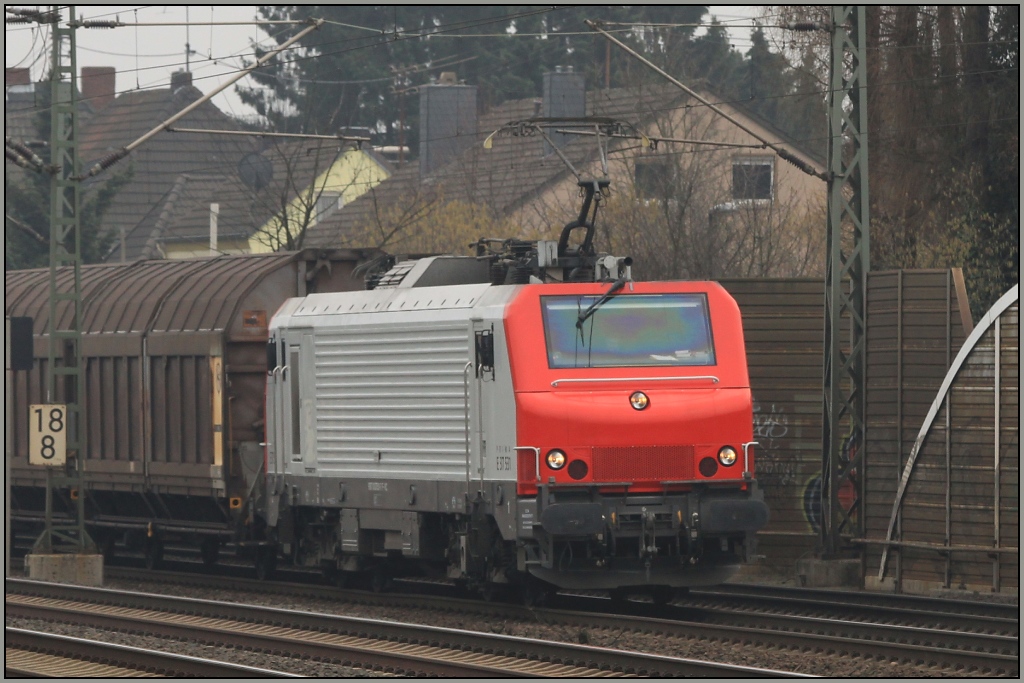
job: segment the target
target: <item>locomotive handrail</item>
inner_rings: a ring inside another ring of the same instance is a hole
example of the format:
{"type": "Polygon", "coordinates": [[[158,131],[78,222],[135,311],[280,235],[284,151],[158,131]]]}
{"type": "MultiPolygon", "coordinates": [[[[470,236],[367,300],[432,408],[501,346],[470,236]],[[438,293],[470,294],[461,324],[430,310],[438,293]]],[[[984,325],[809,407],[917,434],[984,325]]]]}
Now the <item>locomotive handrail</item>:
{"type": "Polygon", "coordinates": [[[749,457],[749,450],[751,446],[760,446],[759,442],[754,441],[741,444],[744,456],[744,467],[743,474],[744,478],[750,478],[749,457]]]}
{"type": "Polygon", "coordinates": [[[540,483],[539,461],[540,463],[540,448],[529,446],[518,446],[513,448],[514,451],[527,450],[533,451],[535,455],[535,481],[540,483]]]}
{"type": "Polygon", "coordinates": [[[551,382],[551,387],[556,387],[561,383],[582,383],[605,382],[631,382],[654,381],[696,380],[710,380],[716,384],[720,382],[719,378],[715,376],[675,376],[673,377],[637,377],[615,378],[563,378],[557,379],[551,382]]]}
{"type": "Polygon", "coordinates": [[[474,366],[473,360],[466,363],[463,371],[464,377],[465,425],[465,441],[466,463],[466,495],[467,501],[469,500],[471,484],[470,482],[471,478],[470,472],[471,464],[471,455],[470,436],[471,432],[469,416],[470,416],[468,371],[474,366]]]}

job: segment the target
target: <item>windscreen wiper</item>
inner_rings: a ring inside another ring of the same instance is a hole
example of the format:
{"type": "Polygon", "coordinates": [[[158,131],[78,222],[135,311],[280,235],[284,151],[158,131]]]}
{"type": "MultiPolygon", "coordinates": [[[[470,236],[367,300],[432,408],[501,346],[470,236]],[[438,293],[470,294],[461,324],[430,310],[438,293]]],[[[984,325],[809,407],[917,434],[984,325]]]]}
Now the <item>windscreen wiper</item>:
{"type": "Polygon", "coordinates": [[[626,282],[626,278],[619,278],[613,283],[609,289],[603,296],[588,307],[584,312],[579,315],[576,325],[577,329],[582,330],[582,325],[589,317],[595,313],[598,308],[614,296],[616,292],[623,288],[626,282]]]}

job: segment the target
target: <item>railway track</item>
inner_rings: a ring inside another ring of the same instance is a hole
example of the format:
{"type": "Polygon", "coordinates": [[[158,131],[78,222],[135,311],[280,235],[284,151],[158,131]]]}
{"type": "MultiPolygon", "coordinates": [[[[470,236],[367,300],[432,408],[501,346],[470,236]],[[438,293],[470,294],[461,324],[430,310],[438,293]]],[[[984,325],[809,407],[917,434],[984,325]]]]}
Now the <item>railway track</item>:
{"type": "Polygon", "coordinates": [[[251,649],[403,675],[553,677],[579,677],[627,675],[657,676],[774,677],[797,674],[772,670],[524,638],[394,622],[168,596],[8,579],[6,583],[5,611],[8,616],[22,617],[251,649]]]}
{"type": "Polygon", "coordinates": [[[704,601],[717,607],[731,605],[749,608],[757,603],[774,611],[789,611],[793,613],[822,613],[832,615],[842,611],[846,617],[883,623],[928,626],[954,622],[961,630],[1015,636],[1019,634],[1019,605],[1001,603],[900,594],[889,594],[847,590],[812,589],[765,585],[725,584],[711,589],[694,589],[681,603],[699,605],[704,601]]]}
{"type": "MultiPolygon", "coordinates": [[[[1011,618],[1014,606],[932,599],[901,601],[898,596],[878,596],[837,591],[807,591],[755,586],[728,586],[696,592],[664,607],[641,601],[613,603],[606,598],[586,595],[560,595],[549,610],[423,594],[377,593],[330,588],[306,583],[261,582],[236,578],[231,581],[234,589],[367,604],[463,614],[474,613],[493,618],[562,625],[576,630],[578,634],[601,629],[661,634],[677,638],[748,644],[760,647],[875,658],[913,664],[927,671],[1017,676],[1019,669],[1019,619],[1011,618]],[[889,597],[890,605],[873,604],[881,597],[889,597]]],[[[143,576],[171,583],[208,587],[217,585],[214,578],[202,575],[170,573],[142,573],[108,567],[108,575],[129,578],[143,576]]]]}
{"type": "Polygon", "coordinates": [[[288,673],[159,651],[15,628],[5,627],[5,654],[4,673],[6,678],[44,677],[49,678],[81,678],[164,677],[249,678],[294,677],[288,673]]]}

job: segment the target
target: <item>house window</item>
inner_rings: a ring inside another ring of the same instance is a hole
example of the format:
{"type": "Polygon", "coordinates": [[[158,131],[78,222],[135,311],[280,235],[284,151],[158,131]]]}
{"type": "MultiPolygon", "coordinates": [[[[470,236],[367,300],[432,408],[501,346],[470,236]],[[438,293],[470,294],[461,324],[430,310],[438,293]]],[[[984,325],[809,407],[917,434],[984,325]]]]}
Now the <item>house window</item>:
{"type": "Polygon", "coordinates": [[[665,197],[667,188],[667,184],[671,170],[667,161],[663,159],[650,159],[636,162],[634,172],[634,186],[638,197],[648,199],[665,197]]]}
{"type": "Polygon", "coordinates": [[[733,173],[733,199],[740,200],[771,200],[773,196],[773,189],[774,179],[773,175],[774,163],[772,158],[756,158],[746,157],[733,159],[732,169],[733,173]]]}
{"type": "Polygon", "coordinates": [[[343,204],[343,200],[340,193],[336,192],[323,192],[317,199],[313,211],[311,224],[315,224],[325,219],[336,210],[341,208],[343,204]]]}

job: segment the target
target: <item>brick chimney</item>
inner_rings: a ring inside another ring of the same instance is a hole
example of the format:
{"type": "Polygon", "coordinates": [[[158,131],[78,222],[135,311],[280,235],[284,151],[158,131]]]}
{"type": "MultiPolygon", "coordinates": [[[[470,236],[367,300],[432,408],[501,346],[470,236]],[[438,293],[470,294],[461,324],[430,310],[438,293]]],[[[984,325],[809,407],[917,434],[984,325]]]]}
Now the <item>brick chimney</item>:
{"type": "Polygon", "coordinates": [[[477,86],[459,85],[455,72],[445,72],[437,84],[420,86],[420,142],[419,162],[421,175],[427,175],[475,144],[477,131],[477,86]]]}
{"type": "Polygon", "coordinates": [[[30,68],[5,67],[5,87],[18,86],[26,86],[31,85],[30,68]]]}
{"type": "Polygon", "coordinates": [[[192,73],[187,71],[178,71],[171,74],[171,90],[172,94],[182,87],[187,87],[192,86],[192,73]]]}
{"type": "MultiPolygon", "coordinates": [[[[582,117],[586,115],[586,89],[583,75],[574,73],[572,66],[556,66],[555,71],[543,73],[543,87],[542,116],[547,117],[582,117]]],[[[548,129],[548,135],[561,150],[573,136],[554,132],[554,129],[548,129]]],[[[543,154],[548,155],[554,151],[545,140],[543,154]]]]}
{"type": "Polygon", "coordinates": [[[116,95],[116,72],[114,67],[81,67],[81,82],[82,98],[97,112],[103,109],[113,101],[116,95]]]}

